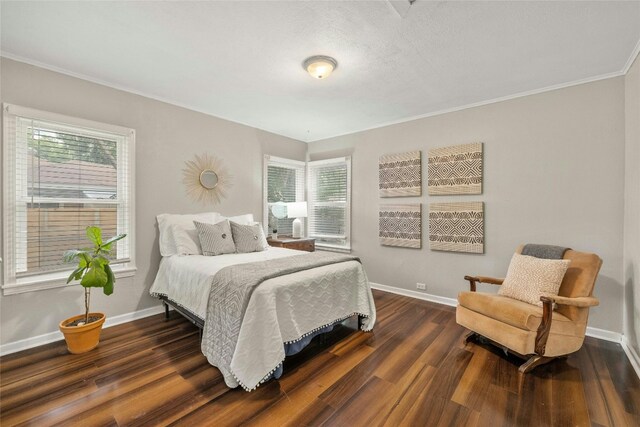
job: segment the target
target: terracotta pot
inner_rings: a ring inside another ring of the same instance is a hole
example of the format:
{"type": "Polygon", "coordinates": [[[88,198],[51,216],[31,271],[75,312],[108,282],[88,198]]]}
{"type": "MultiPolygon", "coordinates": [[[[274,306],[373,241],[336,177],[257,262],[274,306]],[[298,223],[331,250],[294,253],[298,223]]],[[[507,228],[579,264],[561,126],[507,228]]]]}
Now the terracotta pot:
{"type": "Polygon", "coordinates": [[[59,327],[65,338],[69,352],[73,354],[78,354],[87,352],[98,346],[101,330],[106,318],[105,313],[89,313],[89,316],[100,316],[100,320],[79,326],[65,326],[75,320],[85,318],[84,314],[72,317],[60,322],[59,327]]]}

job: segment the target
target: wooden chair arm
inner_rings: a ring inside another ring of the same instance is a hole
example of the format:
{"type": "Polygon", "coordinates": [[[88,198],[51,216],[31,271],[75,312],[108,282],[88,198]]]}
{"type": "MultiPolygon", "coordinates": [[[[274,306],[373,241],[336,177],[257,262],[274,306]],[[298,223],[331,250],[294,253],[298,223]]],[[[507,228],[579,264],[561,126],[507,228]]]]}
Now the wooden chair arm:
{"type": "Polygon", "coordinates": [[[543,304],[543,314],[540,326],[537,331],[535,342],[535,352],[540,356],[544,356],[544,354],[551,327],[553,308],[553,303],[561,305],[569,305],[577,307],[589,307],[599,305],[599,299],[592,297],[573,297],[575,298],[544,294],[540,299],[543,304]]]}
{"type": "Polygon", "coordinates": [[[475,293],[476,289],[476,283],[486,283],[498,285],[502,285],[504,279],[500,278],[495,278],[480,276],[465,276],[464,279],[470,281],[470,290],[475,293]]]}
{"type": "Polygon", "coordinates": [[[540,299],[543,304],[543,314],[541,322],[539,326],[535,340],[535,352],[540,356],[544,356],[546,348],[546,344],[548,339],[551,327],[552,318],[553,310],[553,300],[545,296],[541,296],[540,299]]]}
{"type": "Polygon", "coordinates": [[[567,297],[556,295],[552,295],[544,294],[540,299],[545,298],[549,299],[559,305],[567,305],[577,307],[591,307],[599,305],[599,300],[594,297],[567,297]]]}

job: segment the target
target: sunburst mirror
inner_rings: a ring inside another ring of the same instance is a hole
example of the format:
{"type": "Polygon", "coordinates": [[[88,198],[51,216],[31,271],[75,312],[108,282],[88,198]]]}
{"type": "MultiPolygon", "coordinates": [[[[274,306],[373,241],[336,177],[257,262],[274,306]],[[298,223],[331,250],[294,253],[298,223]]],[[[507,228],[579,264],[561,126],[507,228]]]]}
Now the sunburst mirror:
{"type": "Polygon", "coordinates": [[[183,181],[185,185],[188,196],[198,202],[206,204],[211,203],[218,203],[227,196],[227,191],[231,185],[231,177],[221,160],[212,155],[207,153],[200,155],[196,155],[193,160],[186,161],[183,171],[183,181]]]}

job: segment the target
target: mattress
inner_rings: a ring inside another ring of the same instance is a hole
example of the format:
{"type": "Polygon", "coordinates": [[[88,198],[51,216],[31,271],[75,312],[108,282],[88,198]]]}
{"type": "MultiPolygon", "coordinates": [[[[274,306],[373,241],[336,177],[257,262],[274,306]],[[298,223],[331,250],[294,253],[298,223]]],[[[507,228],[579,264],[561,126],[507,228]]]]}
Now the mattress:
{"type": "MultiPolygon", "coordinates": [[[[221,269],[228,266],[305,254],[305,252],[283,248],[270,247],[267,251],[237,254],[227,254],[216,256],[193,255],[189,256],[182,256],[176,255],[167,257],[163,257],[155,280],[150,290],[152,295],[164,295],[202,320],[206,318],[206,311],[211,278],[221,269]]],[[[260,284],[260,288],[271,288],[273,279],[260,284]]]]}

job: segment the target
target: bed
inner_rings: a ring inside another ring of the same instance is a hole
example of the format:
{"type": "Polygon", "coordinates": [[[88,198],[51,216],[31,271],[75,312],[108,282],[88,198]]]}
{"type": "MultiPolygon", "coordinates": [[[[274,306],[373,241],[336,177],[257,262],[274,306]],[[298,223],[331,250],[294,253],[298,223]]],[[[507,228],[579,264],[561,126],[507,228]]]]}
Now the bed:
{"type": "Polygon", "coordinates": [[[209,362],[220,369],[229,388],[240,386],[249,391],[282,372],[282,363],[288,351],[298,351],[316,334],[330,331],[335,324],[353,316],[358,316],[360,328],[365,331],[372,330],[376,317],[375,306],[367,278],[361,263],[356,259],[348,259],[263,280],[251,293],[242,316],[236,341],[226,361],[214,354],[219,344],[216,337],[220,332],[220,319],[213,314],[228,309],[212,296],[218,288],[215,280],[230,269],[241,272],[252,267],[262,269],[271,265],[289,265],[308,258],[329,257],[320,253],[316,255],[290,249],[271,247],[261,252],[229,254],[214,256],[193,255],[187,256],[165,256],[161,261],[157,276],[150,290],[151,294],[169,304],[199,327],[204,328],[202,349],[209,362]]]}

